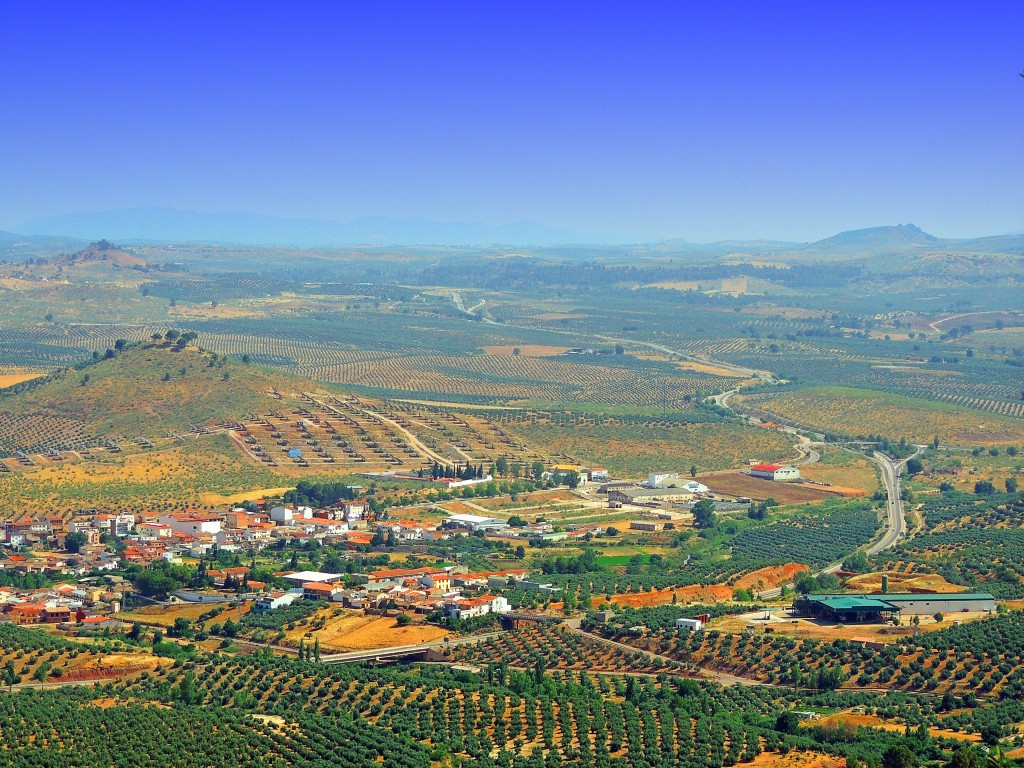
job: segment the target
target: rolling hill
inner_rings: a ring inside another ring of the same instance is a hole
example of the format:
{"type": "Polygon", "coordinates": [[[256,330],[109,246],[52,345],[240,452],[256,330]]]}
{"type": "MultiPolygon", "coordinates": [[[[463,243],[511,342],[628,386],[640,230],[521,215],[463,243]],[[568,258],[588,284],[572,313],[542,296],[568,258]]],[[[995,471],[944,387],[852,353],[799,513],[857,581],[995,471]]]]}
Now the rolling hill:
{"type": "Polygon", "coordinates": [[[235,420],[267,406],[270,392],[276,388],[283,392],[296,392],[302,387],[298,380],[190,346],[182,346],[163,341],[132,346],[86,366],[58,371],[45,378],[0,391],[0,453],[18,450],[38,452],[51,447],[61,449],[84,448],[110,440],[163,436],[169,432],[187,432],[193,424],[205,425],[218,419],[235,420]]]}
{"type": "Polygon", "coordinates": [[[893,251],[902,251],[915,247],[935,247],[941,244],[940,239],[911,224],[905,225],[885,226],[846,231],[803,247],[802,251],[834,255],[873,255],[893,251]]]}
{"type": "Polygon", "coordinates": [[[106,263],[114,266],[125,267],[143,267],[149,264],[147,260],[105,240],[101,240],[73,253],[56,255],[50,258],[50,262],[55,265],[64,266],[85,265],[99,263],[106,263]]]}

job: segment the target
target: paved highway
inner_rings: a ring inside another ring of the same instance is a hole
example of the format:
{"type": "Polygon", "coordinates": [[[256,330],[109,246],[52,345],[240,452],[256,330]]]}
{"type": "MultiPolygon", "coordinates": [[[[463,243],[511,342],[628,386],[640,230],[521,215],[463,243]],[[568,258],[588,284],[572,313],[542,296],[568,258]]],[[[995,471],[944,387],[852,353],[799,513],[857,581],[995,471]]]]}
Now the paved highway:
{"type": "MultiPolygon", "coordinates": [[[[914,454],[906,459],[896,461],[884,454],[877,452],[867,457],[879,466],[886,492],[887,517],[885,531],[879,540],[867,546],[864,550],[869,556],[877,554],[893,546],[906,536],[907,527],[901,492],[901,475],[908,460],[917,456],[924,450],[924,446],[918,446],[914,454]]],[[[835,562],[818,571],[815,575],[826,573],[834,573],[841,569],[841,562],[835,562]]],[[[762,598],[772,598],[781,596],[782,588],[778,588],[759,593],[762,598]]]]}
{"type": "Polygon", "coordinates": [[[915,458],[923,452],[925,446],[917,446],[915,453],[905,459],[896,462],[888,456],[876,451],[868,458],[880,467],[887,494],[887,530],[880,540],[866,548],[867,555],[873,555],[893,546],[901,539],[905,537],[907,527],[901,492],[901,476],[907,462],[911,458],[915,458]]]}

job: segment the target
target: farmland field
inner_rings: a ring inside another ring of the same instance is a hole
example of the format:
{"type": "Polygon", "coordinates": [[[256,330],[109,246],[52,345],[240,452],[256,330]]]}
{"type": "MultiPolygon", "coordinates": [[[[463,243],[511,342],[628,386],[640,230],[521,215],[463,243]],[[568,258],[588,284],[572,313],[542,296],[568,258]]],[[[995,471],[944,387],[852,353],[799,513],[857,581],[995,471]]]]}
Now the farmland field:
{"type": "Polygon", "coordinates": [[[887,434],[896,437],[905,437],[912,442],[927,443],[937,434],[944,444],[975,445],[1024,443],[1024,422],[1009,418],[893,394],[884,394],[838,387],[828,387],[795,391],[757,399],[753,404],[785,418],[826,431],[855,436],[876,434],[883,424],[887,434]]]}
{"type": "Polygon", "coordinates": [[[0,389],[8,387],[38,378],[46,374],[40,372],[30,373],[5,373],[0,370],[0,389]]]}
{"type": "Polygon", "coordinates": [[[768,461],[782,460],[793,453],[791,441],[779,434],[734,423],[660,424],[656,416],[648,420],[615,422],[606,420],[601,424],[541,423],[512,422],[509,426],[539,449],[552,456],[561,456],[607,468],[611,473],[626,476],[642,475],[655,468],[666,471],[687,472],[694,463],[702,470],[728,469],[741,464],[748,458],[753,457],[768,461]]]}
{"type": "Polygon", "coordinates": [[[717,493],[734,496],[743,496],[758,500],[773,498],[781,503],[786,504],[820,501],[832,495],[828,490],[815,486],[792,483],[780,483],[739,473],[726,473],[706,476],[699,475],[695,478],[717,493]]]}

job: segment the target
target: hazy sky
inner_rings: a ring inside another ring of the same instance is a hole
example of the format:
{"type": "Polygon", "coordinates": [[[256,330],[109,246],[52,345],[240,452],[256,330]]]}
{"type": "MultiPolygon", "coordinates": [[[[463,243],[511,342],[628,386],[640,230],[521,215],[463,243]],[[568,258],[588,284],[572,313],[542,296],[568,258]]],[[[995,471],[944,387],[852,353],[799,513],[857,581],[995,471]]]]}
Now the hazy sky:
{"type": "Polygon", "coordinates": [[[11,228],[32,217],[130,207],[161,206],[204,211],[246,210],[269,214],[345,220],[374,215],[504,223],[524,219],[587,232],[704,240],[761,236],[805,240],[860,226],[912,222],[940,236],[959,236],[1024,230],[1024,22],[1024,3],[916,3],[496,2],[200,3],[43,2],[5,4],[0,61],[0,228],[11,228]]]}

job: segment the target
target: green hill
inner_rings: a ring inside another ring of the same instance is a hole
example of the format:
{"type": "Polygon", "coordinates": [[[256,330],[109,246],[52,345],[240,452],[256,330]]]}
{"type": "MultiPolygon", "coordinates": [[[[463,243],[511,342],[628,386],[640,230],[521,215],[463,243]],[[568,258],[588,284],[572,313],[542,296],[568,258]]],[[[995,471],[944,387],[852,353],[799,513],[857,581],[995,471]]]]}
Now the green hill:
{"type": "Polygon", "coordinates": [[[134,345],[86,365],[58,371],[45,378],[0,391],[0,456],[19,450],[38,453],[49,448],[70,449],[100,445],[108,439],[130,439],[141,436],[158,438],[169,432],[186,433],[192,425],[207,425],[219,419],[235,420],[268,407],[270,392],[295,393],[311,386],[302,381],[191,346],[183,346],[164,341],[134,345]]]}

